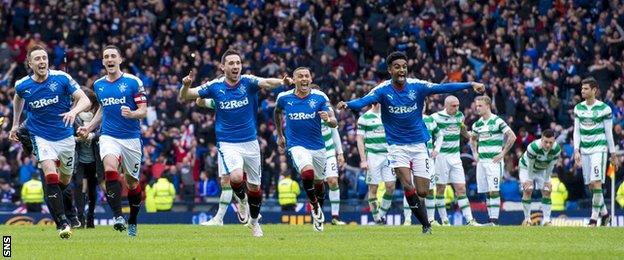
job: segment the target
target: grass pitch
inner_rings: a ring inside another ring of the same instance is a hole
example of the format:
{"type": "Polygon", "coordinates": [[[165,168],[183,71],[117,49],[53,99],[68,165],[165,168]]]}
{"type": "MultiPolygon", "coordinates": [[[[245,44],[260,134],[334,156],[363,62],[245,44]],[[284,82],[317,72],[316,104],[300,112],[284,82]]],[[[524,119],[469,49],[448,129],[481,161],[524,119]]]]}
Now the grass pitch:
{"type": "Polygon", "coordinates": [[[438,259],[442,258],[463,259],[499,259],[503,257],[517,259],[577,259],[582,258],[605,259],[624,259],[623,231],[617,228],[549,227],[434,227],[433,235],[421,235],[421,226],[326,226],[323,233],[314,232],[311,225],[263,225],[264,237],[255,239],[248,228],[241,225],[228,225],[221,227],[211,227],[187,225],[139,225],[139,237],[129,238],[127,234],[114,231],[112,226],[98,226],[94,229],[74,229],[72,239],[62,241],[52,226],[0,226],[0,234],[12,236],[12,258],[17,259],[112,259],[174,259],[255,258],[272,259],[313,258],[334,259],[373,258],[378,259],[403,258],[438,259]]]}

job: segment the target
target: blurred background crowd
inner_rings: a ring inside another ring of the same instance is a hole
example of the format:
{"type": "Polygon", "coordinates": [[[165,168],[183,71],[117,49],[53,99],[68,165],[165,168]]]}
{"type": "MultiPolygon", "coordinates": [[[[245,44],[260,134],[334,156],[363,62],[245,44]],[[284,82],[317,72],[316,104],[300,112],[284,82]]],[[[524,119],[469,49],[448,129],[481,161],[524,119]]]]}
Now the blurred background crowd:
{"type": "MultiPolygon", "coordinates": [[[[504,118],[518,136],[515,146],[505,159],[505,175],[502,194],[504,200],[521,200],[518,179],[518,159],[528,144],[548,128],[555,130],[558,142],[565,149],[554,171],[569,190],[570,208],[588,198],[580,170],[572,166],[572,108],[580,100],[580,80],[588,76],[596,77],[600,86],[600,96],[613,110],[615,141],[620,150],[624,149],[624,76],[623,72],[624,36],[624,5],[622,1],[556,0],[493,0],[485,1],[448,0],[380,1],[364,0],[198,1],[139,0],[135,1],[65,0],[39,0],[19,1],[3,0],[0,5],[0,116],[4,117],[0,142],[0,191],[2,202],[19,204],[19,189],[37,171],[32,156],[24,155],[19,144],[11,143],[7,138],[11,124],[13,87],[15,81],[29,73],[25,61],[28,48],[36,44],[47,45],[51,68],[64,70],[86,88],[104,73],[100,48],[109,43],[121,47],[125,61],[121,69],[139,77],[146,87],[149,102],[148,115],[143,125],[144,162],[142,166],[142,185],[148,185],[164,175],[172,181],[180,200],[196,201],[219,196],[213,112],[190,103],[179,104],[176,96],[182,79],[192,68],[197,71],[197,85],[220,75],[218,64],[222,53],[229,48],[235,48],[244,54],[243,72],[265,77],[282,77],[300,65],[312,68],[314,80],[331,99],[332,104],[362,96],[379,82],[389,77],[384,59],[391,51],[403,51],[409,56],[409,76],[435,82],[480,81],[490,86],[488,93],[493,99],[493,112],[504,118]]],[[[263,188],[266,198],[274,198],[277,183],[281,175],[290,172],[289,160],[276,149],[272,115],[276,93],[286,88],[261,92],[258,113],[258,135],[262,153],[263,188]]],[[[341,170],[340,182],[343,199],[364,199],[366,191],[355,140],[357,114],[338,110],[339,126],[347,163],[341,170]]],[[[474,161],[466,142],[462,139],[462,157],[465,166],[470,196],[476,197],[474,161]]],[[[463,92],[458,94],[468,127],[477,119],[473,104],[474,93],[463,92]]],[[[443,96],[433,96],[428,106],[430,112],[441,111],[443,96]]],[[[618,185],[623,174],[621,166],[617,174],[618,185]]]]}

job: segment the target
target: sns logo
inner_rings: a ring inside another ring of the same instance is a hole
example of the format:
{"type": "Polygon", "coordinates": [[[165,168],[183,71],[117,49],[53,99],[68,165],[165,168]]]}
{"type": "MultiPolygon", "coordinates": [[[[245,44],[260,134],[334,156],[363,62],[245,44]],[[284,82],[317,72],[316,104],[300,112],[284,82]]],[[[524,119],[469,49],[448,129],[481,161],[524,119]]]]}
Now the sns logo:
{"type": "Polygon", "coordinates": [[[308,114],[301,112],[299,113],[288,113],[288,116],[290,120],[304,120],[313,119],[316,117],[316,113],[312,113],[308,114]]]}
{"type": "Polygon", "coordinates": [[[43,107],[50,105],[55,104],[59,102],[59,97],[57,96],[53,97],[55,98],[47,99],[42,99],[31,102],[29,102],[30,107],[34,109],[42,108],[43,107]]]}
{"type": "Polygon", "coordinates": [[[220,108],[221,109],[234,109],[242,107],[249,104],[249,102],[248,98],[243,99],[245,100],[235,100],[223,102],[219,102],[220,108]]]}
{"type": "Polygon", "coordinates": [[[125,96],[121,98],[114,98],[112,97],[101,99],[101,102],[103,106],[117,105],[126,103],[126,98],[125,96]]]}
{"type": "Polygon", "coordinates": [[[401,114],[410,113],[416,110],[417,108],[417,104],[414,104],[414,105],[410,107],[402,106],[389,106],[389,112],[395,114],[401,114]]]}

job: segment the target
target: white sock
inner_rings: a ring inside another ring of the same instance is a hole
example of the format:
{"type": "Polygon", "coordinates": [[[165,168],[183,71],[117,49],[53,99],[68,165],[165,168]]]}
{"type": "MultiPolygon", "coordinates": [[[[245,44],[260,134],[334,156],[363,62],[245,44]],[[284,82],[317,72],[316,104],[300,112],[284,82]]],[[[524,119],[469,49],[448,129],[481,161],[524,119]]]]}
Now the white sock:
{"type": "Polygon", "coordinates": [[[329,198],[331,206],[331,211],[332,217],[337,216],[339,216],[340,202],[340,192],[339,187],[336,187],[335,191],[330,188],[329,194],[329,198]]]}
{"type": "Polygon", "coordinates": [[[525,200],[523,198],[522,202],[524,213],[524,219],[526,220],[530,220],[531,204],[531,199],[525,200]]]}
{"type": "Polygon", "coordinates": [[[604,203],[604,199],[602,191],[602,189],[595,189],[591,191],[593,195],[592,198],[592,208],[591,219],[597,220],[599,216],[599,214],[602,208],[604,203]]]}
{"type": "Polygon", "coordinates": [[[219,208],[214,218],[216,219],[220,219],[222,221],[229,205],[231,202],[233,194],[231,187],[224,187],[220,195],[219,206],[219,208]]]}
{"type": "Polygon", "coordinates": [[[500,210],[500,196],[496,195],[498,196],[492,197],[490,198],[491,206],[491,213],[490,217],[494,219],[498,219],[500,210]]]}
{"type": "Polygon", "coordinates": [[[435,208],[436,210],[435,203],[435,197],[433,196],[427,196],[425,200],[425,204],[427,213],[427,215],[429,222],[433,221],[435,218],[435,208]]]}
{"type": "Polygon", "coordinates": [[[411,221],[411,217],[412,213],[406,198],[404,195],[403,200],[403,210],[404,218],[411,221]]]}
{"type": "Polygon", "coordinates": [[[387,213],[391,206],[393,197],[392,195],[384,194],[382,198],[382,201],[381,206],[379,211],[381,217],[385,217],[387,213]]]}
{"type": "Polygon", "coordinates": [[[368,200],[371,213],[373,217],[377,216],[379,214],[378,203],[377,199],[375,198],[369,198],[369,200],[368,200]]]}
{"type": "Polygon", "coordinates": [[[603,206],[601,208],[600,215],[603,216],[609,213],[608,212],[605,202],[604,204],[604,197],[603,200],[603,206]]]}
{"type": "Polygon", "coordinates": [[[473,217],[471,210],[470,204],[468,199],[465,195],[463,196],[459,196],[457,202],[467,222],[470,222],[474,220],[473,217]]]}
{"type": "Polygon", "coordinates": [[[542,203],[541,207],[543,215],[543,222],[546,223],[550,221],[551,219],[551,199],[549,198],[542,198],[542,203]]]}
{"type": "Polygon", "coordinates": [[[491,208],[491,200],[489,196],[489,195],[490,194],[486,195],[486,206],[488,214],[488,217],[491,217],[492,213],[491,208]]]}
{"type": "Polygon", "coordinates": [[[442,222],[448,222],[448,218],[447,213],[445,206],[445,203],[444,196],[436,196],[435,205],[439,215],[442,222]]]}

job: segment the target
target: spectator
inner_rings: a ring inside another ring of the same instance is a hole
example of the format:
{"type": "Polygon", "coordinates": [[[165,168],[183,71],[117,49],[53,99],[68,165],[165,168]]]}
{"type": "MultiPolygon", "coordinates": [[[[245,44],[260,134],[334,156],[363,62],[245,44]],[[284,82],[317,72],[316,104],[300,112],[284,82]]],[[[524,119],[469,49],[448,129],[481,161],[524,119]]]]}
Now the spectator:
{"type": "Polygon", "coordinates": [[[25,205],[28,212],[33,212],[38,213],[42,212],[42,205],[44,201],[44,194],[43,185],[39,178],[39,173],[33,173],[32,178],[28,181],[24,183],[21,189],[21,197],[22,201],[25,205]]]}

